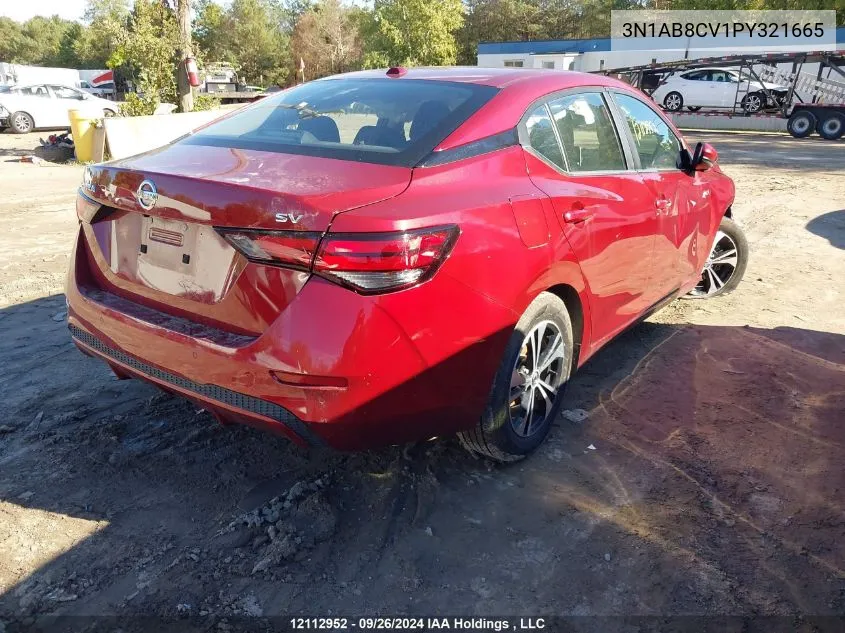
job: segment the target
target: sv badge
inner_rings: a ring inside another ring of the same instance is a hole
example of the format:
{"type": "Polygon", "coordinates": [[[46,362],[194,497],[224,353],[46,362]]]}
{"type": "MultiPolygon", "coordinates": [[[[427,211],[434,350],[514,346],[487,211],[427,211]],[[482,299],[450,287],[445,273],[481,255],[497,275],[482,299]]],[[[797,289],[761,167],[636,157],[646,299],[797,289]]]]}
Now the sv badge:
{"type": "Polygon", "coordinates": [[[304,214],[286,213],[276,213],[275,218],[276,222],[283,223],[296,223],[300,221],[304,216],[304,214]]]}

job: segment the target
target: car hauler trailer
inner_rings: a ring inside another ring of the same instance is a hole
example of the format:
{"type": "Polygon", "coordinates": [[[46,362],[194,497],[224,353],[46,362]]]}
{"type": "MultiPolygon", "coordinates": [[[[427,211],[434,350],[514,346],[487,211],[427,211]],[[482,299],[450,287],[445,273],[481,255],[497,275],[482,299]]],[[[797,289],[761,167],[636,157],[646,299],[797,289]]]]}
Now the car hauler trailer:
{"type": "Polygon", "coordinates": [[[787,119],[787,129],[793,137],[802,138],[816,132],[825,139],[834,140],[841,138],[845,132],[845,51],[804,52],[749,54],[676,61],[594,71],[600,74],[616,76],[650,95],[671,75],[691,70],[713,67],[733,68],[748,79],[737,84],[732,106],[714,111],[704,110],[700,114],[734,116],[752,116],[773,113],[787,119]],[[755,89],[763,106],[752,112],[749,107],[748,90],[752,80],[761,86],[755,89]],[[788,87],[785,93],[772,91],[765,84],[776,82],[788,87]],[[815,74],[803,72],[807,65],[814,66],[815,74]],[[789,69],[783,69],[782,65],[789,65],[789,69]]]}

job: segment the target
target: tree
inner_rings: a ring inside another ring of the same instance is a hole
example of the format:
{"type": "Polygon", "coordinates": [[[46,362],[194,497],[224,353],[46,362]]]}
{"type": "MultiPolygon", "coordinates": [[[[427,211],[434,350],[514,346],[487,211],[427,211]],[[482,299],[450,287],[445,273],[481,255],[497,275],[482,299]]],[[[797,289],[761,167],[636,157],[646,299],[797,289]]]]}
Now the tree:
{"type": "Polygon", "coordinates": [[[176,80],[174,70],[176,66],[176,51],[179,45],[179,34],[175,16],[172,10],[158,0],[135,0],[134,7],[127,24],[127,28],[119,35],[117,47],[109,59],[107,65],[125,78],[130,79],[142,96],[143,104],[132,103],[131,108],[151,114],[160,101],[175,103],[176,99],[176,80]]]}
{"type": "Polygon", "coordinates": [[[294,29],[291,45],[294,61],[304,59],[310,79],[353,69],[358,65],[361,55],[361,41],[359,29],[352,10],[342,6],[339,0],[324,0],[300,16],[294,29]]]}
{"type": "Polygon", "coordinates": [[[178,48],[176,52],[177,59],[176,80],[180,111],[189,113],[193,108],[193,92],[187,74],[187,60],[193,56],[191,36],[191,20],[190,13],[191,9],[190,0],[177,0],[176,14],[178,31],[178,48]]]}
{"type": "Polygon", "coordinates": [[[128,0],[88,0],[84,20],[87,24],[73,47],[81,68],[105,68],[109,59],[115,52],[125,36],[127,23],[129,16],[128,0]]]}
{"type": "Polygon", "coordinates": [[[226,50],[231,51],[238,67],[240,80],[261,85],[269,83],[283,84],[289,75],[291,65],[288,35],[282,31],[279,24],[280,16],[275,6],[266,0],[234,0],[227,12],[224,27],[227,34],[226,50]]]}
{"type": "Polygon", "coordinates": [[[374,8],[364,34],[366,51],[364,61],[365,67],[378,67],[398,65],[453,65],[457,58],[457,44],[454,36],[464,23],[462,0],[375,0],[374,8]]]}
{"type": "Polygon", "coordinates": [[[201,0],[196,3],[195,17],[193,25],[193,39],[202,56],[206,59],[217,62],[234,62],[235,60],[228,49],[229,39],[226,29],[226,14],[222,6],[213,0],[201,0]]]}

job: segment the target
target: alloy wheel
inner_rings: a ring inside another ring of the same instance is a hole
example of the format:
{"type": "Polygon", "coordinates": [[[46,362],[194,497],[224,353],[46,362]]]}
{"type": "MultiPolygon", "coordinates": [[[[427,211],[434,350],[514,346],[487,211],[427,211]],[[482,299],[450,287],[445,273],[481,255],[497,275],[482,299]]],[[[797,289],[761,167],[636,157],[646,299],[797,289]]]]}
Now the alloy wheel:
{"type": "Polygon", "coordinates": [[[701,279],[695,288],[689,294],[694,297],[705,297],[716,293],[728,283],[735,273],[738,262],[738,252],[737,245],[731,237],[722,231],[718,231],[715,238],[714,243],[703,270],[701,279]]]}
{"type": "Polygon", "coordinates": [[[744,109],[748,112],[753,113],[759,111],[762,107],[762,101],[758,94],[749,94],[745,99],[744,109]]]}
{"type": "Polygon", "coordinates": [[[14,118],[14,123],[17,129],[24,133],[29,132],[31,127],[29,120],[27,116],[23,114],[19,114],[14,118]]]}
{"type": "Polygon", "coordinates": [[[664,104],[668,110],[673,111],[680,109],[682,104],[681,97],[673,92],[665,98],[664,104]]]}
{"type": "Polygon", "coordinates": [[[549,320],[544,320],[534,326],[525,339],[515,364],[511,378],[509,403],[510,422],[516,434],[522,437],[528,437],[544,427],[544,423],[551,413],[560,385],[564,367],[565,353],[564,340],[558,325],[549,320]]]}

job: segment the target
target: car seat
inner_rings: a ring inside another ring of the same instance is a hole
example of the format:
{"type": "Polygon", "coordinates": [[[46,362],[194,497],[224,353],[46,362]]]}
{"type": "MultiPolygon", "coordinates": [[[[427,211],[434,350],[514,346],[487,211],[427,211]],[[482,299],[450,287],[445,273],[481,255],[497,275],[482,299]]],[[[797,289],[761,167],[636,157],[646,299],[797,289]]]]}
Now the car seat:
{"type": "Polygon", "coordinates": [[[304,119],[298,123],[298,129],[304,132],[308,132],[319,141],[325,142],[340,143],[339,129],[335,121],[327,116],[319,116],[317,117],[304,119]]]}

